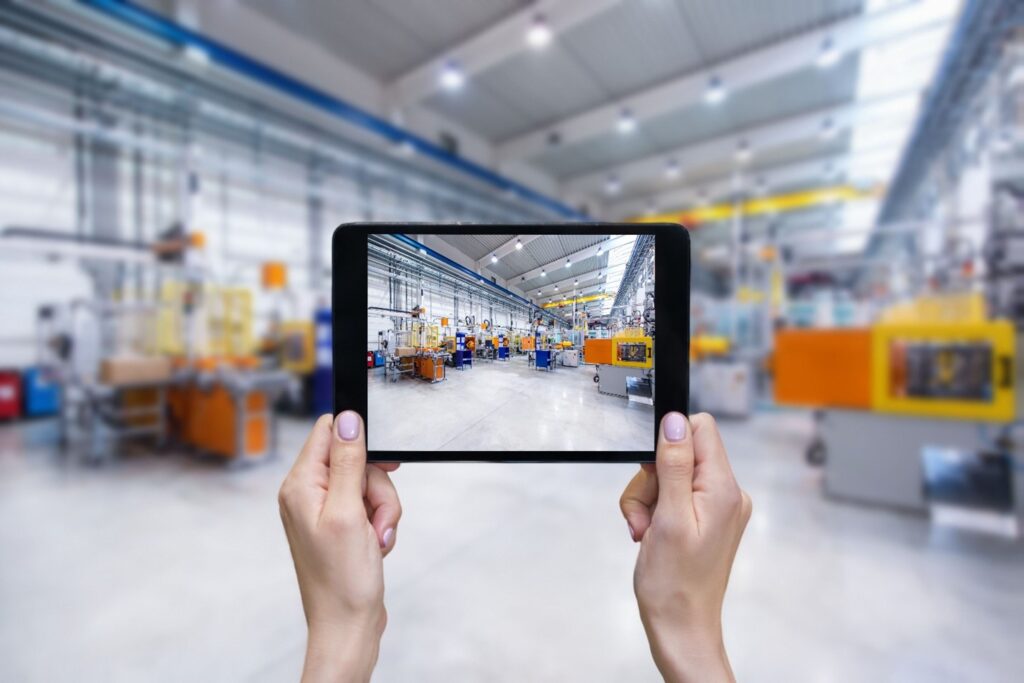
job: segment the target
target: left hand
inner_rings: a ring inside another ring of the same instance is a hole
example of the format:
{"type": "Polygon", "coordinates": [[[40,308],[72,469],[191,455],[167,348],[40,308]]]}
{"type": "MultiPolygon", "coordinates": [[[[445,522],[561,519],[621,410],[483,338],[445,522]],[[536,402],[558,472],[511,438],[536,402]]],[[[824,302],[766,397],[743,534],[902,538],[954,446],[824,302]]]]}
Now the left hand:
{"type": "Polygon", "coordinates": [[[368,681],[378,656],[380,639],[386,624],[382,559],[394,548],[397,525],[401,515],[401,505],[388,473],[398,468],[397,464],[366,464],[365,426],[357,413],[347,410],[333,420],[326,414],[318,420],[279,492],[280,512],[293,557],[309,632],[303,680],[351,680],[368,681]]]}

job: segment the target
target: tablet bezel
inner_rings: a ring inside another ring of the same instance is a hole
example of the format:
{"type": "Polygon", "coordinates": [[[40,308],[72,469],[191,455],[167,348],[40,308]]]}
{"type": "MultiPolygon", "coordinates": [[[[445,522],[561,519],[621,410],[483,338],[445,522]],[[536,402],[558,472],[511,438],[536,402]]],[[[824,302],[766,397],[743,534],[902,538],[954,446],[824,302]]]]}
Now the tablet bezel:
{"type": "Polygon", "coordinates": [[[364,418],[367,434],[374,428],[367,415],[366,321],[368,272],[367,241],[370,234],[434,235],[461,234],[560,234],[577,235],[600,234],[650,234],[655,236],[655,316],[657,328],[654,343],[657,373],[651,449],[631,451],[427,451],[400,451],[368,450],[368,460],[372,462],[590,462],[623,463],[653,462],[658,425],[668,411],[688,412],[689,370],[690,239],[687,231],[679,224],[609,223],[485,224],[390,223],[347,223],[335,229],[332,240],[332,320],[334,413],[353,409],[364,418]]]}

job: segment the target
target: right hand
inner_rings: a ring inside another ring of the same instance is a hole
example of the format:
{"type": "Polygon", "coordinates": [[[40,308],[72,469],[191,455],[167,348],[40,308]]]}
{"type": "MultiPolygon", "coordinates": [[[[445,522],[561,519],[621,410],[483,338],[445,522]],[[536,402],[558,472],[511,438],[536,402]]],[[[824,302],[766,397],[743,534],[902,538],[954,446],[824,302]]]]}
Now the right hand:
{"type": "Polygon", "coordinates": [[[662,421],[654,465],[644,464],[627,486],[619,502],[634,541],[641,544],[634,575],[634,588],[644,626],[657,667],[667,681],[707,681],[734,680],[722,639],[721,610],[733,560],[752,510],[750,497],[738,487],[713,417],[704,413],[687,419],[681,413],[669,413],[662,421]]]}

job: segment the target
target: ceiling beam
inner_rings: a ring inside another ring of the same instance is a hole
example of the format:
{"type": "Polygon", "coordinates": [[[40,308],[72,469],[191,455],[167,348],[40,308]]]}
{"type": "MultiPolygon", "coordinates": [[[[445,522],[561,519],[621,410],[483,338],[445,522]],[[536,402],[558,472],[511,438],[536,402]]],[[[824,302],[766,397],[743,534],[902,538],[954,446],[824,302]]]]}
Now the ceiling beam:
{"type": "Polygon", "coordinates": [[[890,93],[857,103],[821,109],[742,129],[714,138],[584,174],[570,179],[564,185],[563,194],[600,194],[609,176],[613,171],[625,191],[631,181],[645,180],[664,175],[666,158],[678,158],[681,168],[680,179],[686,180],[694,168],[734,158],[739,140],[745,140],[755,158],[759,150],[793,143],[820,136],[825,120],[831,120],[833,128],[839,132],[866,121],[880,123],[909,107],[916,107],[918,90],[890,93]]]}
{"type": "Polygon", "coordinates": [[[500,159],[531,159],[550,149],[551,133],[557,133],[559,145],[566,146],[613,132],[623,107],[627,106],[640,126],[646,120],[702,103],[709,81],[712,77],[719,78],[728,93],[775,79],[814,64],[826,40],[831,40],[839,54],[859,51],[868,46],[890,41],[918,31],[944,28],[955,11],[955,1],[925,3],[907,2],[895,7],[834,22],[827,26],[811,30],[789,39],[709,66],[703,69],[669,81],[503,141],[497,148],[500,159]]]}
{"type": "Polygon", "coordinates": [[[553,34],[552,40],[557,41],[560,34],[618,4],[621,0],[541,0],[520,10],[458,44],[446,48],[438,57],[416,67],[393,81],[385,90],[385,99],[391,109],[400,109],[424,100],[439,89],[438,74],[447,60],[456,61],[467,81],[465,87],[473,87],[472,77],[531,48],[525,43],[525,34],[537,16],[541,15],[553,34]]]}
{"type": "Polygon", "coordinates": [[[532,234],[530,235],[515,235],[508,241],[487,254],[476,262],[477,270],[490,267],[492,254],[498,258],[499,260],[505,256],[516,251],[516,243],[520,241],[524,246],[543,235],[537,234],[532,234]]]}
{"type": "Polygon", "coordinates": [[[859,179],[849,178],[847,166],[849,153],[819,156],[789,164],[745,171],[741,175],[739,188],[734,174],[686,184],[657,192],[625,198],[605,208],[605,214],[611,221],[639,217],[650,212],[653,204],[655,211],[682,209],[704,201],[711,203],[741,193],[748,196],[761,192],[772,192],[781,186],[811,182],[818,184],[834,183],[845,179],[855,183],[859,179]]]}
{"type": "MultiPolygon", "coordinates": [[[[524,288],[525,291],[532,296],[529,298],[537,298],[537,290],[543,291],[541,297],[554,295],[554,287],[557,286],[559,295],[572,290],[573,284],[577,280],[581,283],[576,289],[581,289],[605,281],[609,272],[609,268],[603,267],[579,275],[555,282],[547,283],[530,288],[524,288]],[[605,277],[599,278],[598,279],[598,273],[605,277]]],[[[623,265],[612,270],[624,269],[623,265]]]]}
{"type": "Polygon", "coordinates": [[[634,237],[630,235],[618,235],[606,239],[596,244],[569,254],[558,259],[527,271],[510,275],[507,281],[513,281],[524,277],[528,281],[540,276],[542,271],[547,271],[549,277],[557,277],[561,271],[557,269],[563,268],[566,258],[575,263],[599,254],[599,250],[603,253],[634,237]]]}

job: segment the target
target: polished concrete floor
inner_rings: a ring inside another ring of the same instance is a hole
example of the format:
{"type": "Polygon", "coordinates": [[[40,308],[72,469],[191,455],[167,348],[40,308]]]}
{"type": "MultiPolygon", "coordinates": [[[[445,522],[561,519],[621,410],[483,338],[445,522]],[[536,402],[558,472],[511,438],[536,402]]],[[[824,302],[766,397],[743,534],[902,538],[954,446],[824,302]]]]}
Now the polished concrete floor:
{"type": "Polygon", "coordinates": [[[593,380],[595,373],[593,366],[570,367],[558,366],[553,372],[531,368],[523,354],[506,361],[475,361],[471,370],[446,369],[446,380],[433,383],[403,375],[397,382],[385,381],[383,367],[368,374],[368,432],[370,449],[439,451],[482,450],[569,451],[592,450],[649,450],[653,443],[654,427],[653,406],[599,393],[593,380]]]}
{"type": "MultiPolygon", "coordinates": [[[[0,681],[297,681],[304,647],[304,622],[275,499],[277,488],[309,424],[288,420],[282,429],[285,457],[256,468],[235,470],[177,455],[139,454],[105,466],[82,465],[53,455],[53,425],[0,426],[0,681]]],[[[933,530],[925,518],[827,501],[820,495],[820,472],[805,465],[800,454],[810,428],[804,414],[768,413],[722,426],[737,475],[753,496],[755,512],[735,563],[724,616],[728,647],[740,681],[1021,681],[1021,629],[1024,612],[1024,546],[933,530]]],[[[630,587],[636,551],[616,506],[620,490],[634,470],[628,465],[407,464],[394,475],[405,507],[396,551],[385,561],[389,618],[375,681],[656,681],[630,587]]]]}

